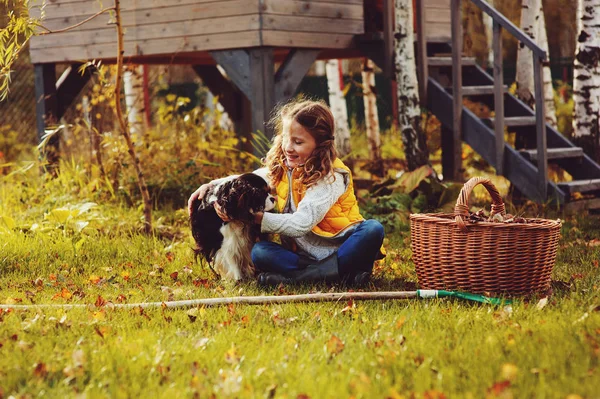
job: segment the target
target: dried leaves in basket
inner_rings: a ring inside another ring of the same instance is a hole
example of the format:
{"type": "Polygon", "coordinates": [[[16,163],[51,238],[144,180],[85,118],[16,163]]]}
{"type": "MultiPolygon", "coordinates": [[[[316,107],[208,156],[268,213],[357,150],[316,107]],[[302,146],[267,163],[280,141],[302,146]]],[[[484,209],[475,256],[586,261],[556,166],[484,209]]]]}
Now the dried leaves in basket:
{"type": "Polygon", "coordinates": [[[505,214],[504,216],[500,214],[496,214],[492,216],[487,213],[483,208],[475,212],[469,212],[469,215],[467,219],[470,223],[484,222],[501,223],[517,223],[526,224],[527,220],[522,217],[509,214],[505,214]]]}

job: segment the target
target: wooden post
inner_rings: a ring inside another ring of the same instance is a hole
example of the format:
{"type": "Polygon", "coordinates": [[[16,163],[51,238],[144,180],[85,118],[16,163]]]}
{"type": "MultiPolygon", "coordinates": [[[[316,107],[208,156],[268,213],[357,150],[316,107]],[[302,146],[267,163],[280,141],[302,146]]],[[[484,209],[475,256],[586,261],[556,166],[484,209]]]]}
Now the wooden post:
{"type": "Polygon", "coordinates": [[[393,62],[394,50],[394,0],[383,0],[383,28],[384,50],[384,59],[383,72],[385,76],[391,79],[395,79],[394,74],[393,62]]]}
{"type": "Polygon", "coordinates": [[[452,42],[452,61],[453,65],[452,69],[453,73],[452,79],[453,97],[453,141],[451,151],[451,155],[453,159],[453,165],[452,176],[449,176],[449,180],[462,181],[462,110],[463,106],[462,85],[462,46],[463,42],[462,19],[462,9],[461,0],[451,0],[451,20],[452,42]]]}
{"type": "Polygon", "coordinates": [[[547,167],[547,148],[546,127],[543,85],[543,67],[541,58],[535,53],[533,54],[534,66],[535,107],[536,119],[537,153],[537,163],[539,179],[538,180],[539,193],[541,197],[541,201],[547,201],[547,186],[548,182],[547,167]]]}
{"type": "Polygon", "coordinates": [[[428,71],[427,39],[426,34],[425,17],[424,0],[416,0],[416,16],[417,44],[418,48],[417,55],[417,66],[419,82],[419,96],[421,107],[425,108],[427,104],[427,93],[428,71]]]}
{"type": "MultiPolygon", "coordinates": [[[[273,49],[269,47],[261,47],[259,48],[211,51],[211,55],[215,60],[225,71],[231,80],[250,102],[252,110],[251,132],[262,132],[270,139],[272,134],[265,124],[268,120],[275,103],[275,94],[273,49]]],[[[245,110],[248,104],[244,102],[244,109],[240,123],[245,126],[245,110]]],[[[266,155],[255,150],[255,156],[261,157],[266,155]]]]}
{"type": "Polygon", "coordinates": [[[497,21],[493,21],[493,54],[494,94],[495,124],[496,162],[496,175],[503,175],[504,171],[504,94],[503,71],[502,48],[502,27],[497,21]]]}
{"type": "Polygon", "coordinates": [[[223,107],[233,122],[240,120],[241,110],[241,104],[238,97],[243,95],[234,84],[222,75],[218,68],[214,65],[193,65],[192,67],[197,74],[202,80],[203,84],[208,88],[213,95],[218,97],[219,102],[223,107]]]}
{"type": "Polygon", "coordinates": [[[300,83],[316,59],[320,51],[317,49],[292,49],[278,69],[275,75],[275,102],[285,102],[294,95],[300,83]]]}
{"type": "Polygon", "coordinates": [[[449,180],[453,180],[454,166],[454,158],[452,154],[448,154],[449,149],[453,148],[454,139],[453,136],[453,131],[441,124],[441,137],[442,157],[441,161],[442,165],[442,172],[444,181],[449,180]]]}
{"type": "Polygon", "coordinates": [[[265,134],[270,140],[272,133],[265,124],[268,120],[275,103],[274,66],[273,53],[273,49],[268,47],[262,47],[260,48],[254,48],[249,50],[250,60],[249,58],[250,97],[249,99],[252,104],[252,131],[256,133],[259,131],[265,134]]]}
{"type": "MultiPolygon", "coordinates": [[[[56,84],[56,71],[55,64],[34,64],[35,80],[36,110],[36,123],[39,142],[43,138],[47,125],[53,124],[58,121],[58,106],[56,84]]],[[[42,154],[50,165],[54,165],[58,162],[59,150],[59,139],[58,135],[54,135],[48,142],[42,154]]]]}

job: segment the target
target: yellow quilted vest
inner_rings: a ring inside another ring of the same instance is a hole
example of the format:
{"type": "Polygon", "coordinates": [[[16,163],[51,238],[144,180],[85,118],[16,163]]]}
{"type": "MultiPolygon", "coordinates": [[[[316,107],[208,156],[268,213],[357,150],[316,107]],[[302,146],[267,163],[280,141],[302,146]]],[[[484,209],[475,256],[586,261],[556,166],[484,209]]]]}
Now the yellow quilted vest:
{"type": "MultiPolygon", "coordinates": [[[[320,222],[311,230],[316,234],[325,237],[333,237],[351,225],[362,222],[365,219],[360,215],[358,204],[354,192],[352,177],[349,169],[341,160],[336,158],[332,165],[334,170],[348,175],[349,183],[347,189],[340,197],[327,213],[321,222],[320,222]]],[[[290,185],[288,181],[288,174],[284,173],[283,178],[276,188],[277,194],[277,210],[282,213],[289,199],[289,195],[290,185]]],[[[299,172],[295,169],[292,173],[292,194],[296,207],[305,195],[306,187],[300,181],[298,177],[299,172]]]]}

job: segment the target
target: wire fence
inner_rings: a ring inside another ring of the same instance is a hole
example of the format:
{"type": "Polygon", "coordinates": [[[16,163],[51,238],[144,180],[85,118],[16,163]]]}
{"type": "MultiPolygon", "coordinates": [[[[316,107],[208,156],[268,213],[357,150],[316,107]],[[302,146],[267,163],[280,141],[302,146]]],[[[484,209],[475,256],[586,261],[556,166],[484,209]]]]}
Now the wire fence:
{"type": "Polygon", "coordinates": [[[35,106],[36,108],[35,91],[35,82],[34,67],[30,62],[28,52],[23,50],[22,56],[15,62],[11,76],[10,91],[8,97],[5,101],[0,102],[0,132],[11,130],[18,132],[21,142],[28,142],[34,145],[37,140],[35,106]]]}

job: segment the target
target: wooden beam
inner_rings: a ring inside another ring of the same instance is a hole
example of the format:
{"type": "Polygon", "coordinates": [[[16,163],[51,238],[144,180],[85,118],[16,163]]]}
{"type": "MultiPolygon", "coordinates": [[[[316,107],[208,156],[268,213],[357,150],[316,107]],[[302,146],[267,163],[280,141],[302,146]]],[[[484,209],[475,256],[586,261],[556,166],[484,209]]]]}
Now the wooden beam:
{"type": "MultiPolygon", "coordinates": [[[[536,126],[536,116],[516,116],[514,117],[504,117],[503,126],[511,127],[536,126]]],[[[489,121],[492,125],[496,125],[495,124],[496,117],[490,118],[484,118],[483,121],[489,121]]]]}
{"type": "MultiPolygon", "coordinates": [[[[583,149],[579,147],[569,147],[565,148],[551,148],[547,149],[547,159],[552,160],[570,158],[583,158],[584,154],[583,149]]],[[[520,153],[527,159],[531,161],[537,161],[537,155],[538,153],[537,149],[531,149],[529,150],[519,150],[519,154],[520,153]]]]}
{"type": "MultiPolygon", "coordinates": [[[[230,32],[214,34],[173,37],[161,37],[156,39],[136,40],[128,41],[127,37],[132,36],[133,32],[126,36],[124,46],[124,56],[127,61],[131,57],[154,56],[169,54],[171,58],[178,58],[179,54],[186,56],[190,53],[205,51],[221,51],[225,49],[236,49],[260,45],[259,30],[247,30],[249,31],[230,32]]],[[[114,59],[116,54],[114,41],[91,45],[50,47],[46,48],[30,49],[31,63],[72,62],[83,59],[114,59]]]]}
{"type": "MultiPolygon", "coordinates": [[[[437,56],[439,57],[428,57],[427,62],[428,66],[436,67],[449,66],[453,66],[453,59],[450,57],[443,57],[437,56]]],[[[472,66],[476,65],[476,59],[472,57],[462,57],[462,64],[466,66],[472,66]]]]}
{"type": "Polygon", "coordinates": [[[262,35],[262,45],[274,47],[287,47],[329,49],[345,49],[353,46],[354,40],[357,35],[350,33],[318,32],[293,31],[273,30],[264,28],[260,31],[262,35]]]}
{"type": "Polygon", "coordinates": [[[383,55],[385,52],[385,45],[382,36],[380,35],[365,34],[365,35],[356,36],[355,44],[359,49],[362,54],[362,56],[371,59],[378,66],[383,69],[385,61],[383,55]]]}
{"type": "Polygon", "coordinates": [[[590,179],[586,180],[577,180],[566,182],[558,183],[559,187],[569,193],[580,192],[585,193],[593,191],[597,191],[600,190],[600,179],[590,179]]]}
{"type": "Polygon", "coordinates": [[[564,205],[563,212],[568,215],[572,215],[579,214],[588,210],[596,210],[600,209],[600,198],[595,198],[587,200],[579,200],[567,203],[564,205]]]}
{"type": "MultiPolygon", "coordinates": [[[[483,96],[487,95],[494,94],[495,86],[493,85],[487,85],[483,86],[463,86],[463,96],[483,96]]],[[[501,86],[499,90],[507,91],[507,86],[501,86]]]]}
{"type": "Polygon", "coordinates": [[[225,71],[230,79],[245,96],[249,99],[251,98],[251,88],[249,70],[250,72],[250,57],[248,52],[243,49],[239,49],[235,50],[227,50],[211,51],[210,54],[215,60],[225,71]]]}
{"type": "Polygon", "coordinates": [[[452,129],[447,128],[446,126],[442,125],[441,128],[441,137],[442,157],[441,161],[442,165],[442,172],[444,181],[448,181],[453,180],[453,174],[455,169],[454,164],[454,158],[448,149],[453,148],[453,134],[452,129]]]}
{"type": "Polygon", "coordinates": [[[418,48],[417,55],[417,66],[419,82],[419,95],[421,107],[425,108],[427,103],[428,66],[427,41],[425,17],[424,0],[416,0],[416,18],[417,44],[418,48]]]}
{"type": "Polygon", "coordinates": [[[300,83],[315,60],[320,52],[318,49],[292,49],[275,74],[275,102],[284,102],[293,96],[300,83]]]}
{"type": "MultiPolygon", "coordinates": [[[[39,141],[41,141],[45,133],[47,125],[55,124],[58,120],[58,105],[56,91],[56,71],[55,64],[34,64],[35,80],[36,108],[36,123],[39,141]]],[[[50,165],[54,165],[58,163],[59,140],[58,135],[54,135],[48,142],[42,153],[50,165]]]]}
{"type": "Polygon", "coordinates": [[[449,180],[462,181],[462,111],[463,107],[462,84],[462,48],[463,40],[462,17],[462,9],[461,0],[451,0],[451,20],[452,42],[452,57],[453,65],[452,69],[453,105],[453,138],[452,147],[447,148],[453,157],[453,170],[449,180]]]}
{"type": "Polygon", "coordinates": [[[303,32],[312,33],[317,35],[336,34],[360,34],[364,33],[364,23],[362,18],[353,20],[349,19],[340,19],[335,17],[325,18],[317,18],[292,15],[284,15],[262,14],[262,29],[283,32],[303,32]]]}
{"type": "Polygon", "coordinates": [[[91,67],[86,67],[82,75],[79,71],[81,64],[71,64],[63,73],[56,83],[57,101],[57,120],[59,120],[70,106],[90,79],[92,74],[91,67]]]}
{"type": "Polygon", "coordinates": [[[547,162],[547,143],[546,130],[545,105],[543,87],[543,67],[542,62],[538,55],[534,53],[532,54],[534,61],[534,76],[536,125],[537,141],[537,165],[539,178],[538,183],[538,188],[542,198],[547,198],[548,183],[547,162]]]}
{"type": "Polygon", "coordinates": [[[503,175],[504,171],[504,94],[502,48],[502,26],[494,20],[493,25],[493,52],[494,98],[495,124],[494,122],[496,153],[496,175],[503,175]]]}
{"type": "Polygon", "coordinates": [[[243,95],[239,89],[229,80],[225,78],[215,65],[192,65],[193,69],[202,80],[203,84],[217,97],[219,102],[234,122],[240,119],[243,107],[240,100],[243,95]]]}
{"type": "Polygon", "coordinates": [[[393,77],[394,71],[394,19],[395,15],[394,0],[383,0],[383,36],[384,44],[383,69],[383,74],[390,79],[396,79],[393,77]]]}
{"type": "MultiPolygon", "coordinates": [[[[265,124],[269,117],[275,103],[274,50],[270,47],[253,48],[234,50],[212,51],[211,54],[215,60],[225,71],[230,79],[249,101],[252,110],[251,131],[255,133],[260,131],[270,139],[272,134],[265,124]]],[[[255,152],[256,156],[261,157],[266,154],[255,152]]],[[[245,128],[247,121],[240,121],[245,128]]],[[[242,110],[242,116],[247,114],[242,110]]],[[[245,110],[248,104],[243,105],[245,110]]]]}
{"type": "Polygon", "coordinates": [[[288,0],[261,0],[261,10],[263,15],[270,15],[274,14],[287,15],[297,15],[313,17],[326,17],[350,20],[363,20],[364,15],[363,10],[363,4],[335,4],[330,2],[322,1],[288,0]]]}
{"type": "MultiPolygon", "coordinates": [[[[249,75],[250,94],[249,99],[252,105],[252,131],[255,133],[260,131],[270,139],[273,134],[265,124],[268,120],[275,103],[274,67],[273,56],[273,49],[269,47],[261,47],[259,48],[253,48],[248,50],[249,56],[249,75]]],[[[266,154],[254,154],[261,157],[266,154]]]]}

